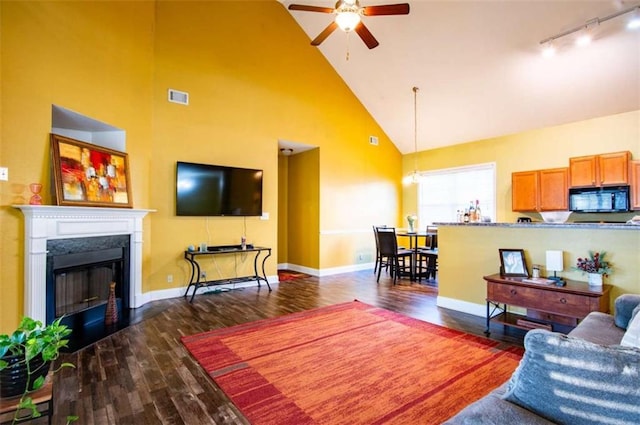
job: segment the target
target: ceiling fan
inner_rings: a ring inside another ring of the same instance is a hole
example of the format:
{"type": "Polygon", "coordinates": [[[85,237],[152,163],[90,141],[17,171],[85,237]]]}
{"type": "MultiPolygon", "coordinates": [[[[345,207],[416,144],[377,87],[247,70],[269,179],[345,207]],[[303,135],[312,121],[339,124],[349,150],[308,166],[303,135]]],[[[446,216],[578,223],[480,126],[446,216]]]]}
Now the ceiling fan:
{"type": "Polygon", "coordinates": [[[332,13],[336,15],[335,20],[328,25],[311,43],[314,46],[318,46],[338,27],[346,32],[355,31],[367,46],[370,50],[376,47],[380,44],[360,19],[364,16],[399,15],[409,14],[410,7],[408,3],[371,6],[360,6],[359,0],[338,0],[334,8],[316,6],[293,4],[288,6],[288,10],[293,10],[326,13],[332,13]]]}

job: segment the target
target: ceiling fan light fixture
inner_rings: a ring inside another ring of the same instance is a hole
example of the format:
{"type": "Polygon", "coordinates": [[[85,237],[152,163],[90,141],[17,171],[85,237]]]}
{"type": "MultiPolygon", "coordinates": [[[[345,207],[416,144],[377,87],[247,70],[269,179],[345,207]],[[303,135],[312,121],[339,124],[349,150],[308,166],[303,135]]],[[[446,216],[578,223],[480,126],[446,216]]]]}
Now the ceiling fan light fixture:
{"type": "MultiPolygon", "coordinates": [[[[349,32],[354,30],[356,26],[360,23],[361,17],[358,11],[354,8],[355,10],[338,11],[336,16],[335,21],[339,28],[345,32],[349,32]]],[[[353,9],[347,6],[343,9],[353,9]]]]}

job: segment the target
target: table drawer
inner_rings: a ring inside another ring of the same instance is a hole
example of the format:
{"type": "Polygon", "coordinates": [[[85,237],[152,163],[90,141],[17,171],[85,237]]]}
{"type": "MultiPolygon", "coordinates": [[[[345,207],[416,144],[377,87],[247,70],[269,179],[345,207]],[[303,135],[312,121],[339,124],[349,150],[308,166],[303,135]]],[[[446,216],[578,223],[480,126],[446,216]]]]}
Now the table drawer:
{"type": "Polygon", "coordinates": [[[487,299],[500,303],[508,304],[520,307],[540,309],[545,310],[545,306],[547,302],[543,297],[540,290],[535,288],[528,288],[523,286],[511,285],[507,285],[499,283],[495,283],[489,282],[487,286],[487,299]]]}
{"type": "Polygon", "coordinates": [[[550,291],[543,291],[546,293],[545,298],[546,302],[542,304],[543,310],[557,314],[580,318],[581,319],[585,317],[592,311],[591,304],[591,297],[581,295],[565,293],[566,294],[550,291]]]}
{"type": "Polygon", "coordinates": [[[583,318],[592,310],[590,297],[582,295],[521,286],[495,283],[489,282],[487,288],[489,300],[510,305],[524,307],[572,317],[583,318]]]}

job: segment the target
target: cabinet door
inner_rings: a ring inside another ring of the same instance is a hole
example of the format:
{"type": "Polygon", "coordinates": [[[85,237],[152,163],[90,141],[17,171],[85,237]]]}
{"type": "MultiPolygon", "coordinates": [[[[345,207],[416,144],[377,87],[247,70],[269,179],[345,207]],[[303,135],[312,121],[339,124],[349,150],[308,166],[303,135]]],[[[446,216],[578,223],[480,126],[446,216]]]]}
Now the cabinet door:
{"type": "Polygon", "coordinates": [[[640,160],[635,160],[630,162],[631,170],[631,179],[630,183],[631,187],[631,209],[636,210],[640,210],[640,160]]]}
{"type": "Polygon", "coordinates": [[[629,184],[629,169],[630,153],[628,152],[619,152],[599,155],[599,180],[597,184],[602,186],[615,185],[625,185],[629,184]]]}
{"type": "Polygon", "coordinates": [[[539,170],[539,211],[568,210],[568,168],[558,168],[556,169],[539,170]]]}
{"type": "Polygon", "coordinates": [[[524,172],[520,172],[512,173],[512,211],[536,211],[538,203],[538,171],[526,171],[524,172]]]}
{"type": "Polygon", "coordinates": [[[583,187],[596,186],[598,185],[597,176],[597,156],[591,155],[592,156],[575,157],[569,159],[570,165],[569,177],[570,181],[570,187],[583,187]]]}

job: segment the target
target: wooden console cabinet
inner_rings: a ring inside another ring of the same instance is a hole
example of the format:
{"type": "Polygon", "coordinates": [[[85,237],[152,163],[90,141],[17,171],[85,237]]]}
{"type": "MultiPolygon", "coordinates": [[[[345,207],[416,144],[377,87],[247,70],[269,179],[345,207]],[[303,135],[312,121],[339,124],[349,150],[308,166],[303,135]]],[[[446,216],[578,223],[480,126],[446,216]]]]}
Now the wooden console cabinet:
{"type": "Polygon", "coordinates": [[[555,330],[557,326],[574,327],[592,311],[609,312],[609,294],[612,286],[604,284],[602,288],[593,288],[586,283],[566,280],[566,286],[561,287],[554,284],[525,283],[522,277],[503,277],[498,274],[483,277],[487,284],[487,297],[486,335],[490,335],[490,321],[498,322],[504,325],[527,330],[535,328],[545,328],[551,330],[555,330]],[[526,315],[512,313],[508,311],[508,305],[527,309],[526,315]]]}

